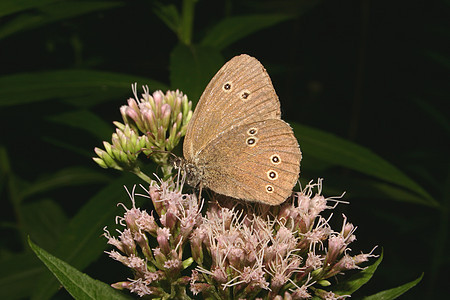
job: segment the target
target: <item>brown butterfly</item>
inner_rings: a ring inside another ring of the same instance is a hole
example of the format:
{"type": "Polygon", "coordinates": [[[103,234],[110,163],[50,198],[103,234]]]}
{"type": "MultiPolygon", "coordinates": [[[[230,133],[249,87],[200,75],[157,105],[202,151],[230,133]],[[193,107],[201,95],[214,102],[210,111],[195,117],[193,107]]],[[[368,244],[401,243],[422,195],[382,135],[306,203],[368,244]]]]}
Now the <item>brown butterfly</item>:
{"type": "Polygon", "coordinates": [[[282,203],[290,195],[299,175],[301,155],[298,143],[290,126],[280,118],[280,104],[270,78],[263,66],[257,59],[244,54],[233,58],[222,67],[208,84],[199,101],[188,126],[183,147],[184,158],[183,168],[187,175],[187,183],[194,186],[206,187],[217,193],[240,199],[274,205],[282,203]]]}

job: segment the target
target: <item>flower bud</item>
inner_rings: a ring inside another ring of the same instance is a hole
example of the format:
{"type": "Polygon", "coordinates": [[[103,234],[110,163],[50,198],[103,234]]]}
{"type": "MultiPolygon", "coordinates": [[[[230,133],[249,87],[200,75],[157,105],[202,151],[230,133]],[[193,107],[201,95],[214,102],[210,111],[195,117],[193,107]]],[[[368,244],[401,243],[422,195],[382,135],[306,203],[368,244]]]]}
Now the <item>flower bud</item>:
{"type": "Polygon", "coordinates": [[[327,280],[320,280],[316,282],[318,283],[318,284],[324,287],[330,286],[332,284],[327,280]]]}
{"type": "Polygon", "coordinates": [[[103,159],[95,157],[91,158],[101,167],[105,169],[109,167],[108,166],[103,159]]]}
{"type": "Polygon", "coordinates": [[[152,104],[152,107],[155,112],[156,117],[158,117],[159,119],[160,115],[161,107],[163,103],[163,97],[164,97],[163,93],[159,90],[153,93],[153,102],[152,100],[148,101],[152,104]]]}
{"type": "Polygon", "coordinates": [[[135,99],[131,98],[130,97],[127,101],[128,106],[130,109],[131,110],[136,111],[134,112],[139,112],[139,106],[135,99]]]}
{"type": "Polygon", "coordinates": [[[129,287],[130,282],[128,281],[121,281],[123,282],[118,282],[110,285],[114,288],[120,290],[128,289],[129,287]]]}
{"type": "Polygon", "coordinates": [[[191,252],[193,258],[197,263],[201,265],[203,262],[203,235],[199,228],[196,228],[192,233],[190,237],[191,252]]]}
{"type": "Polygon", "coordinates": [[[120,236],[120,241],[121,241],[124,253],[128,255],[135,254],[136,252],[136,245],[131,232],[129,229],[125,229],[120,236]]]}
{"type": "Polygon", "coordinates": [[[218,267],[214,269],[213,274],[212,276],[215,281],[220,284],[226,283],[228,281],[228,277],[226,271],[224,267],[218,267]]]}
{"type": "Polygon", "coordinates": [[[179,94],[178,89],[177,91],[177,95],[175,99],[173,104],[175,116],[179,114],[181,114],[182,99],[179,94]]]}
{"type": "Polygon", "coordinates": [[[162,225],[173,230],[175,229],[175,225],[177,222],[178,221],[177,218],[176,213],[175,215],[172,211],[168,211],[163,215],[161,216],[160,220],[162,225]]]}
{"type": "Polygon", "coordinates": [[[172,129],[171,127],[168,140],[169,145],[170,143],[171,147],[173,147],[177,144],[175,142],[177,139],[177,133],[180,133],[177,130],[177,123],[175,123],[172,125],[172,129]]]}
{"type": "Polygon", "coordinates": [[[118,129],[123,130],[125,127],[125,125],[117,121],[113,121],[113,123],[118,129]]]}
{"type": "Polygon", "coordinates": [[[152,110],[144,110],[143,109],[142,114],[145,120],[145,125],[146,131],[149,131],[155,135],[157,134],[158,126],[156,119],[155,112],[152,110]]]}
{"type": "MultiPolygon", "coordinates": [[[[102,157],[96,152],[102,161],[96,158],[95,160],[102,168],[111,167],[121,170],[128,169],[136,173],[142,173],[135,165],[137,157],[141,152],[145,153],[151,159],[162,166],[164,176],[168,176],[172,168],[170,165],[168,152],[172,151],[186,132],[187,124],[192,116],[192,104],[182,92],[178,91],[168,91],[165,95],[160,91],[156,91],[150,95],[147,85],[143,87],[144,91],[142,98],[138,98],[136,85],[132,85],[133,91],[135,97],[127,100],[127,105],[123,105],[120,110],[124,124],[118,122],[114,122],[117,128],[116,132],[112,135],[111,144],[104,142],[106,152],[110,157],[102,157]]],[[[142,178],[142,174],[137,174],[142,178]]]]}
{"type": "Polygon", "coordinates": [[[345,249],[346,245],[345,240],[341,235],[336,235],[338,236],[331,236],[328,241],[328,251],[326,259],[326,263],[333,264],[334,262],[338,257],[345,249]]]}
{"type": "Polygon", "coordinates": [[[106,151],[111,157],[112,155],[112,145],[105,141],[104,140],[103,144],[106,151]]]}
{"type": "Polygon", "coordinates": [[[210,284],[204,283],[191,283],[190,288],[191,292],[195,295],[198,295],[199,293],[207,291],[211,286],[210,284]]]}
{"type": "Polygon", "coordinates": [[[149,215],[146,211],[143,211],[140,217],[136,222],[138,225],[140,229],[151,234],[151,235],[156,237],[157,234],[156,234],[158,226],[153,215],[149,215]]]}
{"type": "Polygon", "coordinates": [[[160,217],[163,213],[163,211],[164,207],[163,202],[161,199],[161,192],[159,188],[154,186],[150,186],[149,189],[149,195],[151,199],[156,212],[160,217]]]}
{"type": "Polygon", "coordinates": [[[161,250],[161,251],[163,254],[167,254],[170,252],[169,237],[171,236],[170,232],[168,228],[158,228],[157,231],[157,241],[161,250]]]}
{"type": "Polygon", "coordinates": [[[164,267],[164,263],[165,263],[167,259],[165,255],[162,253],[160,247],[153,249],[153,255],[155,259],[155,263],[156,267],[157,267],[162,270],[164,267]]]}
{"type": "Polygon", "coordinates": [[[162,126],[160,126],[157,128],[156,139],[164,142],[165,142],[165,138],[167,129],[162,126]]]}

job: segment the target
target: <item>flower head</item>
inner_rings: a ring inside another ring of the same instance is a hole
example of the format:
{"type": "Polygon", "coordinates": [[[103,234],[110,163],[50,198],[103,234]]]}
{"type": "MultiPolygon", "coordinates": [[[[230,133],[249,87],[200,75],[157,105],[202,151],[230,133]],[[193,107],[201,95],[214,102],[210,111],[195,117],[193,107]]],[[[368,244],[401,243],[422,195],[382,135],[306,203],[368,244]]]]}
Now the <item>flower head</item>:
{"type": "Polygon", "coordinates": [[[328,203],[334,200],[321,195],[322,181],[308,185],[280,208],[260,204],[239,206],[222,205],[215,199],[209,203],[206,211],[202,214],[203,204],[195,194],[186,194],[182,192],[184,180],[174,181],[170,180],[154,182],[140,195],[151,199],[156,210],[150,214],[135,207],[135,190],[131,191],[132,208],[126,210],[124,217],[118,218],[119,223],[125,227],[118,238],[113,237],[104,229],[108,242],[119,249],[108,252],[110,256],[133,270],[134,278],[114,284],[116,288],[127,289],[141,296],[168,297],[172,293],[166,287],[173,286],[184,291],[188,290],[194,295],[200,294],[217,299],[239,298],[254,299],[255,295],[264,295],[271,299],[308,299],[315,296],[325,299],[342,299],[346,297],[332,293],[333,282],[331,278],[345,274],[348,270],[361,269],[361,264],[374,255],[370,253],[352,256],[348,247],[355,239],[355,228],[344,215],[342,228],[336,231],[332,229],[328,219],[321,216],[322,211],[336,207],[328,203]],[[185,251],[186,244],[190,244],[190,258],[185,251]],[[190,277],[182,276],[183,272],[191,273],[190,277]]]}
{"type": "Polygon", "coordinates": [[[164,94],[162,91],[156,91],[151,95],[147,86],[143,87],[144,92],[140,98],[137,94],[137,84],[132,85],[134,97],[127,100],[127,105],[123,105],[120,110],[124,123],[114,122],[117,131],[112,135],[112,143],[103,142],[105,150],[98,148],[94,149],[98,157],[92,159],[103,168],[114,168],[120,170],[128,170],[140,174],[139,165],[137,159],[140,153],[144,153],[162,167],[165,176],[171,174],[172,166],[169,161],[170,152],[179,143],[181,138],[186,134],[187,125],[192,115],[192,104],[182,92],[178,91],[168,91],[164,94]]]}

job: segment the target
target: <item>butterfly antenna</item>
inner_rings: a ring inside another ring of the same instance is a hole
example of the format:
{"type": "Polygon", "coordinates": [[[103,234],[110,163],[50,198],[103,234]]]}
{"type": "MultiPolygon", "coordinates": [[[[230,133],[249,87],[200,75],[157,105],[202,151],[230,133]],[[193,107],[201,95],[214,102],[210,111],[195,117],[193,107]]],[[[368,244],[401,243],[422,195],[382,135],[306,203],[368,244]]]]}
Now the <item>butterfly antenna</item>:
{"type": "Polygon", "coordinates": [[[201,200],[202,186],[200,183],[199,192],[199,199],[201,200]]]}

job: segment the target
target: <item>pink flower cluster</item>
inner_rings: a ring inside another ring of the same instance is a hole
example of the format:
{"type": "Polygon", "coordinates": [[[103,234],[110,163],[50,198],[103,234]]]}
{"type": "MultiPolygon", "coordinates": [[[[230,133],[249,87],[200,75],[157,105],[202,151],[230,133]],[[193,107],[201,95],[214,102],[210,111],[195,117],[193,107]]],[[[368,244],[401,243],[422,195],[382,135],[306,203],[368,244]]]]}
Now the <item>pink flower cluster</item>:
{"type": "Polygon", "coordinates": [[[127,289],[140,296],[149,295],[171,299],[187,299],[200,294],[209,299],[306,299],[317,296],[323,299],[342,299],[349,295],[338,295],[333,292],[333,281],[329,279],[352,269],[361,269],[359,265],[374,256],[370,253],[351,256],[348,245],[356,239],[354,233],[356,228],[344,216],[341,230],[335,231],[321,214],[325,209],[333,209],[339,201],[321,196],[322,180],[317,183],[310,183],[300,192],[294,193],[291,199],[277,207],[237,202],[233,200],[214,197],[202,215],[203,204],[195,194],[183,194],[181,182],[163,181],[159,184],[153,183],[143,196],[151,198],[154,206],[155,216],[135,207],[134,190],[131,196],[134,206],[126,211],[125,216],[119,219],[119,223],[125,227],[118,239],[105,232],[108,242],[118,249],[108,252],[110,256],[132,269],[135,277],[112,285],[116,288],[127,289]]]}

